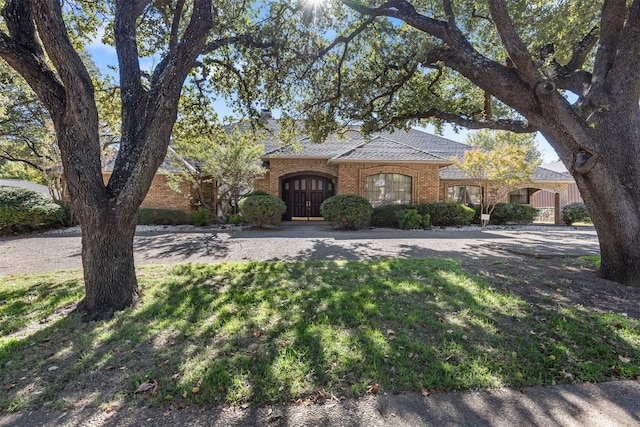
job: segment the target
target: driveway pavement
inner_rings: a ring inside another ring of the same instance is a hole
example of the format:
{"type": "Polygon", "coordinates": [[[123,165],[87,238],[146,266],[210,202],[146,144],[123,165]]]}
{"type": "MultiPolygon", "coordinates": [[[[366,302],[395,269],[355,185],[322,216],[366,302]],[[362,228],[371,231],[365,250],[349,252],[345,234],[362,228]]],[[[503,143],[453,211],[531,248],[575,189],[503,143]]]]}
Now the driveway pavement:
{"type": "MultiPolygon", "coordinates": [[[[134,240],[136,265],[194,262],[286,260],[369,259],[392,257],[436,257],[468,260],[494,256],[505,258],[522,255],[539,258],[599,254],[596,232],[590,227],[577,229],[572,227],[497,227],[485,229],[473,227],[407,231],[387,229],[375,229],[360,231],[336,231],[329,224],[321,222],[286,222],[273,229],[259,230],[248,228],[140,227],[134,240]]],[[[81,267],[81,233],[77,229],[58,231],[35,235],[0,239],[0,276],[29,272],[40,272],[81,267]]]]}

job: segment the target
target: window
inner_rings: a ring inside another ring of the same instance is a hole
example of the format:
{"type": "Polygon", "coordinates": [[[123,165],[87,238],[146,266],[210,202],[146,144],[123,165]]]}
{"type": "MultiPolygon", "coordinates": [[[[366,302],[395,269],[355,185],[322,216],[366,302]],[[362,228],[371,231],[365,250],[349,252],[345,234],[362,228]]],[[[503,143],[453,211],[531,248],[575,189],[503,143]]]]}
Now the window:
{"type": "Polygon", "coordinates": [[[482,188],[477,186],[453,186],[448,188],[447,197],[447,201],[467,205],[480,205],[482,200],[482,188]]]}
{"type": "Polygon", "coordinates": [[[529,204],[530,202],[529,193],[529,189],[525,188],[523,189],[515,190],[509,194],[509,203],[525,204],[529,204]]]}
{"type": "Polygon", "coordinates": [[[373,206],[377,206],[389,204],[411,204],[412,178],[409,176],[398,174],[379,174],[366,177],[366,197],[373,206]]]}

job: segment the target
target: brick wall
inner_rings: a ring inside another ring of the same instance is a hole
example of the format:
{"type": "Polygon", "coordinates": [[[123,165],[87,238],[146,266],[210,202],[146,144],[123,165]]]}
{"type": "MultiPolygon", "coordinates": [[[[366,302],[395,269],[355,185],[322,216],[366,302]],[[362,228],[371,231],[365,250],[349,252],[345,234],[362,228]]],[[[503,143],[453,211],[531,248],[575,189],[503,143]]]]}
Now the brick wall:
{"type": "Polygon", "coordinates": [[[254,190],[264,191],[276,197],[281,197],[281,192],[280,183],[282,179],[290,176],[304,174],[317,175],[329,177],[333,178],[338,176],[338,167],[334,165],[328,165],[326,159],[307,159],[303,158],[297,159],[286,159],[272,158],[270,161],[270,166],[268,171],[262,179],[254,181],[254,190]]]}
{"type": "MultiPolygon", "coordinates": [[[[190,185],[184,182],[181,186],[182,193],[174,192],[169,186],[167,176],[163,174],[156,174],[154,178],[147,194],[141,205],[142,208],[157,208],[181,210],[187,212],[191,212],[191,201],[190,185]]],[[[110,173],[103,173],[103,179],[106,184],[110,177],[110,173]]]]}

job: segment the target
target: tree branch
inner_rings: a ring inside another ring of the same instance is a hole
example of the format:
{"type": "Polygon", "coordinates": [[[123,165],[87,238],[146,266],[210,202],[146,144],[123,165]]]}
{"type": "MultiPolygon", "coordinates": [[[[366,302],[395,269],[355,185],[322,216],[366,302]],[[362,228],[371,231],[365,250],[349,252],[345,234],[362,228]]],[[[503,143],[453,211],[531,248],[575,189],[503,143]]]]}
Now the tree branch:
{"type": "Polygon", "coordinates": [[[626,0],[605,0],[602,10],[601,17],[599,46],[598,47],[594,65],[593,80],[594,84],[599,86],[603,83],[615,60],[626,16],[626,0]]]}
{"type": "MultiPolygon", "coordinates": [[[[628,111],[637,111],[638,107],[638,99],[640,96],[640,0],[634,0],[632,4],[629,8],[625,23],[621,33],[614,64],[607,77],[611,82],[610,86],[616,89],[615,95],[621,102],[621,108],[628,111]]],[[[624,0],[619,0],[624,4],[624,0]]]]}
{"type": "Polygon", "coordinates": [[[538,129],[525,121],[504,119],[486,120],[477,120],[450,113],[444,112],[437,109],[430,109],[423,112],[418,112],[395,117],[391,119],[389,124],[404,122],[413,120],[432,119],[436,119],[451,123],[470,129],[484,129],[505,130],[517,133],[533,133],[538,129]]]}
{"type": "Polygon", "coordinates": [[[518,71],[520,77],[532,87],[539,81],[539,75],[534,63],[531,58],[531,55],[521,38],[516,32],[508,12],[505,0],[489,0],[488,2],[492,18],[500,37],[506,52],[518,71]]]}

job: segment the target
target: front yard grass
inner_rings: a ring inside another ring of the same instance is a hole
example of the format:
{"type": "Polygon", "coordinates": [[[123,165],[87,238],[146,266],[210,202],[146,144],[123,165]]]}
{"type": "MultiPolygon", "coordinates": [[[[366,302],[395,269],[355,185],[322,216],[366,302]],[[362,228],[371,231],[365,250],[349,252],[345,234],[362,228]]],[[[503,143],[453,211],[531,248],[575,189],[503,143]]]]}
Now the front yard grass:
{"type": "Polygon", "coordinates": [[[45,406],[60,408],[89,404],[110,408],[131,405],[173,406],[290,402],[306,403],[369,393],[416,391],[426,393],[448,390],[555,384],[637,377],[640,373],[640,331],[636,318],[557,304],[533,305],[501,288],[492,288],[481,278],[469,274],[456,262],[448,260],[397,259],[380,261],[262,262],[143,267],[138,269],[142,297],[140,306],[119,313],[110,321],[86,324],[68,310],[83,294],[80,271],[2,277],[0,288],[0,387],[0,409],[6,411],[45,406]]]}

